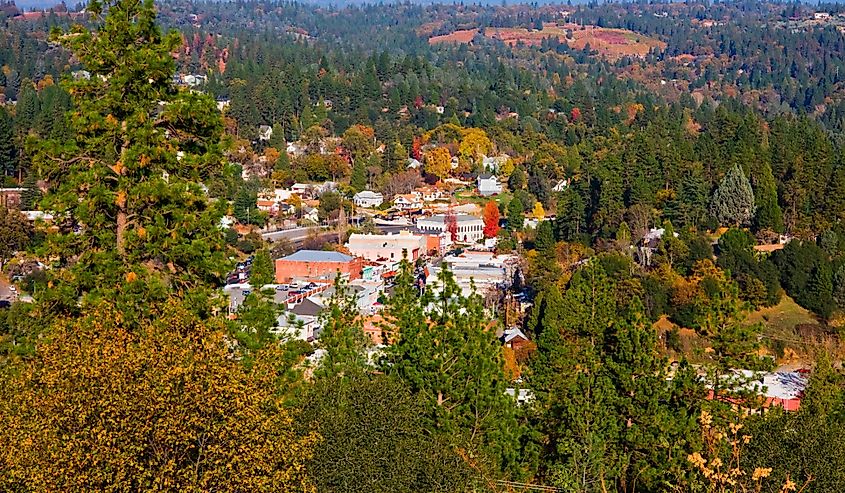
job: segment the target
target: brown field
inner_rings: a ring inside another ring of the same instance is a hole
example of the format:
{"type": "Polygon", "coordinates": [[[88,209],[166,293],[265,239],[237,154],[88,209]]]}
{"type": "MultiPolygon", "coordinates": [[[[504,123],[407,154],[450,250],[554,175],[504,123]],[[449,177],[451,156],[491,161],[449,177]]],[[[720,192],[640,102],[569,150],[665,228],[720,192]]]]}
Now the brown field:
{"type": "MultiPolygon", "coordinates": [[[[587,44],[600,54],[612,59],[628,56],[643,57],[654,47],[665,48],[664,42],[628,30],[620,29],[601,28],[593,26],[581,26],[574,24],[564,24],[546,23],[541,31],[519,28],[489,28],[485,29],[485,35],[492,39],[498,39],[512,47],[520,43],[530,46],[539,45],[543,39],[556,36],[559,40],[567,43],[575,49],[583,49],[587,44]],[[571,39],[567,37],[567,32],[571,32],[571,39]]],[[[456,31],[448,35],[438,36],[429,39],[429,44],[434,44],[446,42],[469,43],[478,31],[478,29],[456,31]]]]}
{"type": "Polygon", "coordinates": [[[469,43],[477,33],[479,29],[471,29],[469,30],[459,30],[447,35],[436,36],[429,38],[429,43],[432,45],[440,43],[469,43]]]}

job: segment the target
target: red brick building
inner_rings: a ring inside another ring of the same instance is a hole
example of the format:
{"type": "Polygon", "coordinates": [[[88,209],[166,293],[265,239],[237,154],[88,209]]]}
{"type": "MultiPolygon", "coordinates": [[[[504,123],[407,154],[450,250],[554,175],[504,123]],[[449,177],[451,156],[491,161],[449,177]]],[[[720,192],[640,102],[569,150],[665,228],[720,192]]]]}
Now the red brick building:
{"type": "Polygon", "coordinates": [[[302,250],[286,257],[275,259],[275,275],[277,283],[288,283],[295,279],[302,280],[332,280],[336,277],[338,272],[349,280],[353,280],[361,278],[364,262],[362,258],[349,256],[339,252],[311,250],[302,250]]]}

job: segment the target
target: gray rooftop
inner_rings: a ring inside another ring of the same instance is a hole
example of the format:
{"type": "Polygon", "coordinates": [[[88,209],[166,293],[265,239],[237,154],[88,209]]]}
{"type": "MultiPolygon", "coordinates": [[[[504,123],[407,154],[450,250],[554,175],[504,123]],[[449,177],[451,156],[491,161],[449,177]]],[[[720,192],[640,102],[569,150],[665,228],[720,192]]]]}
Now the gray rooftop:
{"type": "Polygon", "coordinates": [[[280,260],[293,261],[316,262],[336,262],[345,263],[350,261],[354,258],[339,252],[315,250],[301,250],[283,258],[280,260]]]}

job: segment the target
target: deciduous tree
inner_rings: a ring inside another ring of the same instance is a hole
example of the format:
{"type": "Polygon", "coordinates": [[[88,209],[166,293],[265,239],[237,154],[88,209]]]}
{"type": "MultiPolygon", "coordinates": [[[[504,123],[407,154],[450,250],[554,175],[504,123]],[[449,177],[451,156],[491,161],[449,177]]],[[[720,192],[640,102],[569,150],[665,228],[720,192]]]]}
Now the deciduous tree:
{"type": "Polygon", "coordinates": [[[85,492],[139,489],[191,491],[314,491],[305,475],[304,464],[311,454],[317,437],[307,434],[298,438],[278,387],[279,372],[287,363],[278,346],[270,347],[255,356],[249,368],[231,355],[225,333],[217,324],[202,322],[175,301],[138,326],[127,324],[123,312],[110,305],[94,306],[82,319],[58,321],[32,359],[20,360],[5,369],[0,388],[0,490],[85,492]]]}
{"type": "Polygon", "coordinates": [[[495,238],[500,228],[499,224],[500,220],[499,208],[495,201],[489,201],[485,206],[483,212],[484,227],[483,231],[485,238],[495,238]]]}

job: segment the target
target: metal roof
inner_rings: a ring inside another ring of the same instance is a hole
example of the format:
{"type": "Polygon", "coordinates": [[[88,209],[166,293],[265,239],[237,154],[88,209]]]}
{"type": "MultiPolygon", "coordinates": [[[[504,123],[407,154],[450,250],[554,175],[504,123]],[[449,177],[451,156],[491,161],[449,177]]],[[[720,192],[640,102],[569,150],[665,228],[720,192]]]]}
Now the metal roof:
{"type": "Polygon", "coordinates": [[[334,262],[345,263],[353,260],[353,257],[339,252],[315,250],[300,250],[293,254],[282,258],[281,260],[290,261],[319,262],[334,262]]]}

